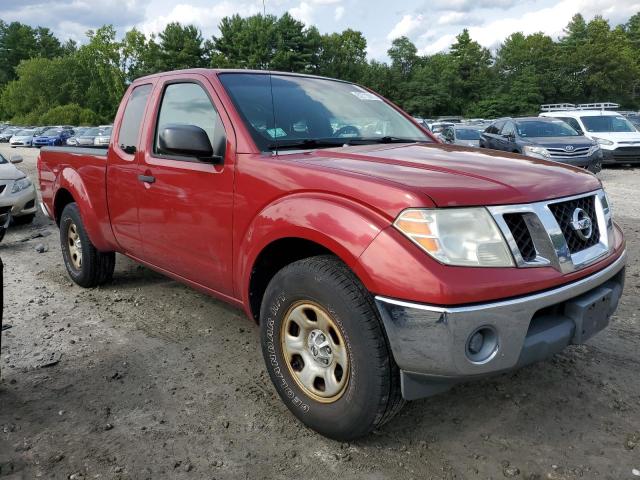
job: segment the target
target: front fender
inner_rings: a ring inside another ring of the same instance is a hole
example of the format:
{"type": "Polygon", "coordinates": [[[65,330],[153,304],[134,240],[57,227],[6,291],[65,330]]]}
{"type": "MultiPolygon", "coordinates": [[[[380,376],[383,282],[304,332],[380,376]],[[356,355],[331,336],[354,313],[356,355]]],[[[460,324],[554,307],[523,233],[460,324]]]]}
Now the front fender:
{"type": "MultiPolygon", "coordinates": [[[[63,189],[69,192],[78,206],[86,232],[94,246],[101,251],[112,251],[117,248],[109,222],[109,217],[106,202],[106,193],[104,183],[104,168],[88,165],[83,167],[83,175],[74,169],[69,167],[64,168],[57,177],[55,186],[56,196],[54,200],[54,207],[56,203],[57,197],[63,189]],[[84,175],[87,181],[83,180],[84,175]],[[87,185],[88,181],[92,185],[87,185]]],[[[55,218],[58,223],[60,218],[55,218]]]]}
{"type": "MultiPolygon", "coordinates": [[[[238,257],[236,276],[236,295],[240,297],[245,305],[249,305],[249,288],[252,269],[260,253],[271,243],[284,238],[298,238],[311,241],[322,246],[333,253],[354,270],[360,255],[380,232],[390,223],[388,219],[358,203],[345,198],[313,193],[302,193],[288,196],[275,201],[260,212],[249,225],[243,235],[241,231],[236,239],[238,257]]],[[[359,278],[367,287],[370,282],[369,277],[359,278]]]]}

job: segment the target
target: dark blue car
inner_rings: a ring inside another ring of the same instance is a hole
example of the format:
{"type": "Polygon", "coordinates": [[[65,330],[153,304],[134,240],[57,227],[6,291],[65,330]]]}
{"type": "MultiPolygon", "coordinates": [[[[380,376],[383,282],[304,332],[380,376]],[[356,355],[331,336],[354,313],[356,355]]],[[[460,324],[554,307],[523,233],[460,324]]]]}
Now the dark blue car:
{"type": "Polygon", "coordinates": [[[33,147],[52,146],[58,146],[66,144],[66,140],[74,134],[73,130],[58,128],[52,128],[47,130],[40,135],[33,138],[33,147]]]}

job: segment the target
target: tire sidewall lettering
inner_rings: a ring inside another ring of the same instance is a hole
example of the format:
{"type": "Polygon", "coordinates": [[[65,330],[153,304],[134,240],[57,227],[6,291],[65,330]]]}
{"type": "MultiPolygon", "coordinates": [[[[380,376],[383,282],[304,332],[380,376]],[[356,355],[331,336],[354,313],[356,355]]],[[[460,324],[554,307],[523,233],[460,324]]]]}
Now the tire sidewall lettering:
{"type": "Polygon", "coordinates": [[[278,351],[276,348],[275,340],[279,341],[279,336],[275,331],[276,318],[282,307],[288,299],[284,293],[280,293],[269,310],[269,316],[265,319],[266,323],[266,347],[268,354],[269,361],[267,365],[271,370],[277,379],[276,386],[281,389],[289,400],[304,413],[310,412],[310,405],[304,402],[289,385],[284,375],[278,359],[278,351]]]}

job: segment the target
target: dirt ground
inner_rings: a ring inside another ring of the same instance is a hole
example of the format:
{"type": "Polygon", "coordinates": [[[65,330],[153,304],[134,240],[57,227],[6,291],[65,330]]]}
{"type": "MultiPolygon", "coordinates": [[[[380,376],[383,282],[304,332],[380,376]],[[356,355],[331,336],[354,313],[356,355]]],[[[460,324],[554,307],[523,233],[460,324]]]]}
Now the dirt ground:
{"type": "MultiPolygon", "coordinates": [[[[0,405],[0,479],[237,479],[440,479],[633,479],[633,469],[640,469],[640,274],[638,233],[640,229],[640,169],[615,168],[599,174],[611,196],[615,217],[626,232],[629,257],[625,294],[611,326],[584,346],[572,347],[549,361],[484,381],[460,386],[445,394],[408,404],[396,419],[364,440],[345,445],[322,438],[298,423],[280,401],[268,379],[260,352],[258,328],[240,312],[119,256],[113,285],[87,291],[71,283],[63,266],[56,227],[39,213],[32,226],[12,228],[0,246],[0,255],[5,265],[5,321],[14,327],[2,335],[0,405]],[[39,366],[58,354],[59,363],[46,367],[39,366]],[[43,253],[35,252],[39,243],[49,249],[43,253]]],[[[36,181],[35,149],[11,150],[3,143],[1,154],[21,153],[26,159],[21,168],[36,181]]]]}

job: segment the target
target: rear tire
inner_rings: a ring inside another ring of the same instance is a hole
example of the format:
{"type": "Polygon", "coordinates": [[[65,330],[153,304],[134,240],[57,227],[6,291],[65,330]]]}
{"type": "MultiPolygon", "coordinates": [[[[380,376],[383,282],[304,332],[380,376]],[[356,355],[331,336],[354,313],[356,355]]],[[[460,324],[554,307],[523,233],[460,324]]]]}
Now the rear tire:
{"type": "Polygon", "coordinates": [[[278,393],[291,412],[308,427],[325,436],[340,441],[348,441],[366,435],[392,418],[404,405],[400,390],[399,371],[391,352],[385,332],[370,294],[346,265],[334,256],[324,255],[300,260],[285,267],[276,274],[268,285],[262,303],[260,316],[262,349],[268,371],[278,393]],[[328,355],[323,358],[313,346],[327,349],[328,355]],[[321,342],[314,343],[320,337],[321,342]]]}
{"type": "Polygon", "coordinates": [[[76,203],[69,203],[63,210],[60,219],[60,239],[64,262],[69,275],[74,282],[82,287],[89,288],[104,284],[111,281],[115,266],[115,252],[99,252],[91,242],[87,234],[76,203]]]}

